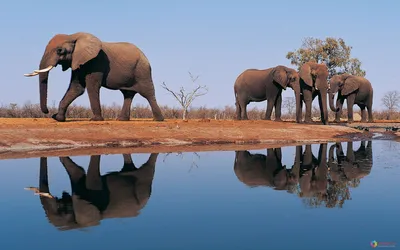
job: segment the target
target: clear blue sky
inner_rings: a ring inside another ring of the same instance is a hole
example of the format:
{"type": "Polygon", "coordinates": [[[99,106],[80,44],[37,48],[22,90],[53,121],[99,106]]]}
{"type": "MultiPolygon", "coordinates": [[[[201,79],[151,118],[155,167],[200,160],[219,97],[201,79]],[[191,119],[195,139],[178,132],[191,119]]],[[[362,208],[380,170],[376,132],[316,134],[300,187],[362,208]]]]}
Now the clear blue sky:
{"type": "MultiPolygon", "coordinates": [[[[9,1],[0,8],[0,29],[2,33],[2,50],[0,64],[3,74],[0,95],[0,103],[6,104],[10,103],[39,102],[38,77],[26,78],[22,75],[37,68],[45,47],[52,36],[58,33],[90,32],[105,41],[126,41],[134,43],[144,51],[152,65],[157,98],[160,105],[176,105],[174,99],[161,88],[160,84],[164,81],[172,88],[177,89],[182,85],[192,86],[187,71],[200,76],[198,83],[209,86],[209,94],[194,101],[194,106],[221,107],[234,104],[233,84],[237,76],[247,68],[269,68],[280,64],[293,67],[285,57],[286,53],[299,47],[304,37],[310,36],[323,39],[328,36],[343,38],[347,44],[353,46],[352,55],[360,59],[369,79],[375,88],[374,105],[377,110],[381,108],[381,98],[385,91],[399,89],[399,69],[400,14],[400,2],[395,0],[375,1],[240,1],[180,1],[176,0],[166,1],[88,1],[57,1],[51,0],[27,1],[9,1]]],[[[50,72],[48,103],[59,102],[67,89],[70,78],[70,70],[62,72],[60,66],[50,72]]],[[[118,91],[113,91],[102,88],[101,95],[102,104],[116,103],[122,105],[122,94],[118,91]]],[[[89,105],[87,92],[73,103],[89,105]]],[[[135,97],[134,103],[148,104],[146,100],[139,95],[135,97]]],[[[250,104],[249,108],[256,106],[265,108],[266,102],[258,104],[250,104]]],[[[294,96],[293,90],[288,89],[283,96],[294,96]]]]}

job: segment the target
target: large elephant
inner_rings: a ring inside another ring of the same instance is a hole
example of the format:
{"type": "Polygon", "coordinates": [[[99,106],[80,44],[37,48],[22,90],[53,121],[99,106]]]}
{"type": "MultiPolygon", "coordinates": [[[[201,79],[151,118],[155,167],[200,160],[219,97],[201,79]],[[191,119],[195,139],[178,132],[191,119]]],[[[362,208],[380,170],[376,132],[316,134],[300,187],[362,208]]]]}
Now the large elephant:
{"type": "Polygon", "coordinates": [[[39,75],[40,97],[40,104],[42,112],[46,114],[49,112],[47,106],[47,99],[48,75],[50,70],[60,64],[64,72],[71,67],[71,78],[69,87],[59,104],[58,112],[51,117],[60,122],[65,121],[65,117],[68,106],[87,89],[93,116],[90,120],[99,121],[104,120],[101,110],[100,99],[100,88],[103,87],[113,90],[120,90],[124,98],[122,109],[117,119],[121,121],[126,121],[130,119],[130,111],[132,100],[137,93],[146,98],[150,105],[153,113],[154,120],[163,122],[164,118],[156,100],[151,67],[147,58],[139,48],[132,44],[125,42],[102,42],[95,36],[88,33],[79,32],[70,35],[64,34],[58,34],[53,37],[47,45],[39,65],[40,69],[24,75],[28,77],[39,75]]]}
{"type": "Polygon", "coordinates": [[[318,96],[320,110],[321,112],[321,120],[325,125],[328,124],[327,94],[329,88],[328,77],[329,74],[327,66],[324,64],[320,64],[313,62],[307,62],[302,65],[299,71],[300,83],[300,88],[302,93],[301,102],[299,102],[300,108],[300,116],[302,109],[302,101],[304,101],[306,106],[305,119],[305,123],[312,123],[312,117],[311,119],[312,109],[312,103],[315,97],[318,96]]]}
{"type": "Polygon", "coordinates": [[[330,109],[335,112],[335,122],[340,122],[340,118],[342,111],[343,104],[345,99],[347,99],[348,122],[350,123],[353,122],[353,105],[356,104],[360,107],[361,111],[361,122],[366,122],[366,112],[365,107],[368,111],[368,122],[373,122],[372,106],[373,102],[373,88],[370,82],[365,78],[360,76],[356,76],[345,73],[338,75],[334,75],[330,80],[329,101],[330,109]],[[336,104],[336,108],[334,105],[334,98],[336,93],[338,93],[336,104]]]}
{"type": "MultiPolygon", "coordinates": [[[[267,107],[265,117],[264,119],[269,120],[271,119],[272,110],[275,106],[275,121],[281,121],[282,91],[289,87],[294,90],[297,104],[300,103],[300,86],[298,73],[293,69],[280,65],[275,67],[261,70],[255,69],[248,69],[241,73],[237,78],[234,85],[234,91],[236,103],[236,120],[248,120],[246,107],[251,102],[259,102],[267,100],[267,107]]],[[[296,121],[301,123],[301,112],[298,104],[296,107],[296,121]]]]}
{"type": "Polygon", "coordinates": [[[152,153],[147,161],[140,168],[136,168],[129,154],[124,154],[124,165],[121,171],[108,173],[102,176],[100,174],[100,155],[91,155],[87,175],[83,168],[79,166],[68,157],[60,157],[60,161],[65,168],[70,178],[72,192],[72,196],[65,192],[63,192],[61,199],[50,194],[48,182],[47,167],[47,158],[40,158],[40,165],[39,188],[27,188],[39,194],[42,205],[48,219],[54,226],[61,230],[65,230],[88,227],[98,225],[102,219],[113,218],[134,217],[138,215],[140,210],[146,205],[151,193],[151,188],[155,171],[155,165],[157,160],[158,154],[152,153]]]}
{"type": "Polygon", "coordinates": [[[276,190],[288,190],[292,186],[296,184],[296,178],[292,175],[291,171],[286,169],[286,166],[283,166],[281,161],[282,157],[281,152],[281,148],[271,149],[267,149],[267,155],[261,154],[252,154],[248,151],[236,151],[235,155],[234,170],[237,177],[241,182],[250,187],[265,186],[272,187],[276,190]]]}

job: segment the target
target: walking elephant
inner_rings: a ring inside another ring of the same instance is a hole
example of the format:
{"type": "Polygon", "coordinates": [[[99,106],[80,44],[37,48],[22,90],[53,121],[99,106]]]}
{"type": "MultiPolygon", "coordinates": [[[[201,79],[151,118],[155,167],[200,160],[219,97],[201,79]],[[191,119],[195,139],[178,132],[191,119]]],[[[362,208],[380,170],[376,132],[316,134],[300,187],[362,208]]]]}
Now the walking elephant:
{"type": "Polygon", "coordinates": [[[373,122],[372,106],[373,102],[373,88],[370,82],[365,78],[360,76],[356,76],[345,73],[346,74],[334,75],[330,80],[329,101],[330,109],[335,112],[335,122],[340,122],[343,104],[345,99],[347,99],[348,123],[353,122],[353,105],[356,104],[360,107],[361,111],[361,122],[366,122],[366,112],[365,107],[368,111],[368,122],[373,122]],[[334,105],[334,98],[336,93],[338,93],[336,104],[336,108],[334,105]]]}
{"type": "Polygon", "coordinates": [[[61,230],[67,230],[88,227],[98,225],[102,219],[114,218],[133,217],[137,216],[139,212],[146,204],[151,194],[151,188],[155,171],[155,166],[158,155],[153,153],[146,162],[140,168],[136,168],[129,154],[124,154],[124,164],[122,170],[118,172],[112,172],[102,176],[100,174],[100,155],[91,155],[87,175],[84,170],[68,157],[60,157],[60,161],[66,170],[70,179],[72,191],[72,196],[65,192],[63,192],[61,199],[50,194],[48,182],[47,167],[47,158],[40,158],[40,165],[39,188],[27,188],[39,194],[42,205],[48,219],[54,226],[61,230]]]}
{"type": "Polygon", "coordinates": [[[300,83],[300,88],[302,93],[301,102],[299,102],[300,108],[300,112],[302,112],[302,101],[304,101],[306,107],[305,120],[306,123],[312,123],[311,112],[312,114],[312,103],[315,97],[318,96],[319,105],[321,113],[321,120],[324,125],[328,124],[327,96],[327,92],[329,88],[328,79],[329,72],[327,66],[324,64],[320,64],[313,62],[307,62],[302,65],[299,71],[300,83]]]}
{"type": "Polygon", "coordinates": [[[275,107],[275,121],[281,121],[282,91],[289,87],[293,89],[296,97],[296,121],[301,122],[301,112],[299,104],[300,102],[300,86],[298,73],[293,69],[280,65],[275,67],[261,70],[255,69],[248,69],[241,73],[237,78],[234,85],[234,91],[236,103],[236,120],[248,120],[246,107],[251,102],[259,102],[267,100],[267,108],[264,120],[271,120],[272,109],[275,107]]]}
{"type": "Polygon", "coordinates": [[[288,190],[290,186],[296,185],[296,179],[292,176],[291,171],[286,169],[286,166],[282,166],[282,161],[281,148],[272,149],[267,149],[267,155],[261,154],[252,154],[248,151],[236,151],[235,155],[234,170],[237,177],[241,182],[250,187],[265,186],[272,187],[276,190],[288,190]]]}
{"type": "Polygon", "coordinates": [[[151,67],[147,58],[141,50],[133,44],[125,42],[102,42],[95,36],[88,33],[79,32],[70,35],[64,34],[58,34],[53,37],[47,45],[39,65],[39,70],[35,70],[31,73],[24,75],[28,77],[39,75],[40,103],[42,112],[46,114],[49,112],[47,106],[47,97],[48,79],[49,71],[58,65],[61,65],[64,72],[71,67],[71,79],[68,89],[59,104],[58,112],[51,117],[60,122],[65,121],[65,117],[68,106],[78,97],[82,95],[87,90],[93,115],[91,120],[96,121],[104,120],[101,109],[100,100],[100,88],[103,87],[113,90],[120,90],[124,98],[122,109],[117,119],[121,121],[126,121],[130,119],[130,111],[132,100],[137,93],[146,98],[149,103],[153,113],[154,120],[163,122],[164,118],[156,100],[151,67]]]}

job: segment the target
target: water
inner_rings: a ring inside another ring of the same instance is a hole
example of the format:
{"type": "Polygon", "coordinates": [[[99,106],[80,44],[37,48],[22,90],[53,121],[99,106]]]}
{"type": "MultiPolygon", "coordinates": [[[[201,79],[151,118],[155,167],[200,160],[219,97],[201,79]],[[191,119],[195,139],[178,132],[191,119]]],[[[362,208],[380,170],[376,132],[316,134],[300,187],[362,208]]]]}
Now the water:
{"type": "Polygon", "coordinates": [[[341,143],[343,154],[334,150],[335,144],[318,144],[307,146],[245,151],[238,152],[235,160],[235,152],[214,152],[155,154],[132,154],[133,166],[128,155],[116,155],[59,157],[10,160],[0,160],[1,181],[0,190],[3,202],[0,208],[0,232],[2,236],[2,249],[135,249],[343,249],[371,249],[370,241],[375,240],[382,245],[391,241],[399,247],[400,240],[400,194],[399,143],[388,141],[363,142],[341,143]],[[38,187],[44,196],[34,195],[34,189],[23,190],[27,187],[38,187]],[[106,178],[99,178],[99,171],[102,176],[114,171],[106,178]],[[75,194],[71,196],[71,177],[75,194]],[[286,166],[287,171],[281,170],[281,166],[286,166]],[[351,146],[357,152],[348,151],[351,146]],[[45,196],[48,191],[53,196],[45,196]],[[124,173],[116,173],[122,169],[124,173]]]}

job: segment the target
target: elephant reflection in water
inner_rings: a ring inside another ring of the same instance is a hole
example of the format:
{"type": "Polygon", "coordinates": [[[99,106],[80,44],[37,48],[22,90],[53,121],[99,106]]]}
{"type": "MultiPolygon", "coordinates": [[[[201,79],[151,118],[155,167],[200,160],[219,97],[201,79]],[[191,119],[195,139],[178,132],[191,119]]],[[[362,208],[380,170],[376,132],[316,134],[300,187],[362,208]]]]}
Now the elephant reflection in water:
{"type": "Polygon", "coordinates": [[[55,197],[50,194],[48,182],[47,165],[47,158],[40,158],[40,166],[39,189],[35,188],[28,188],[39,194],[42,205],[49,220],[52,224],[61,230],[65,230],[88,227],[98,225],[102,219],[113,218],[134,217],[138,215],[140,210],[145,206],[151,194],[151,190],[158,154],[152,153],[148,159],[140,168],[136,168],[133,162],[130,154],[123,154],[124,164],[121,171],[108,173],[102,176],[100,174],[100,155],[91,155],[87,175],[83,168],[78,165],[68,157],[60,157],[60,161],[66,170],[70,179],[72,191],[72,196],[64,191],[61,198],[55,197]]]}
{"type": "Polygon", "coordinates": [[[296,183],[297,178],[293,175],[291,170],[286,169],[286,166],[283,166],[281,161],[282,157],[281,148],[277,148],[273,149],[267,149],[267,155],[261,154],[252,154],[248,151],[236,151],[235,156],[234,171],[238,179],[249,187],[266,186],[272,187],[277,190],[287,190],[296,183]]]}
{"type": "Polygon", "coordinates": [[[372,167],[373,163],[372,150],[372,141],[368,141],[367,146],[365,145],[365,141],[361,141],[360,147],[355,151],[353,149],[353,142],[347,142],[347,151],[345,156],[343,152],[342,144],[339,142],[331,146],[329,150],[329,160],[328,164],[331,170],[331,175],[333,180],[337,182],[341,180],[347,181],[358,180],[370,174],[372,167]],[[334,156],[334,151],[336,148],[336,162],[334,156]]]}
{"type": "Polygon", "coordinates": [[[327,161],[327,144],[325,143],[320,145],[317,159],[313,154],[311,145],[306,145],[304,153],[302,153],[302,146],[296,146],[296,154],[295,165],[299,163],[299,183],[300,191],[298,195],[301,197],[314,197],[319,200],[323,200],[327,198],[328,176],[328,169],[326,165],[327,161]]]}
{"type": "Polygon", "coordinates": [[[329,160],[327,157],[327,143],[319,145],[318,157],[314,156],[311,145],[306,145],[303,153],[303,146],[296,146],[296,154],[294,164],[291,169],[287,169],[282,164],[282,157],[281,148],[271,149],[267,149],[267,155],[261,154],[252,154],[248,151],[236,151],[234,167],[234,171],[238,179],[249,187],[264,186],[272,187],[276,190],[286,190],[291,193],[296,193],[309,206],[318,207],[325,203],[326,207],[330,208],[338,206],[342,207],[344,201],[350,198],[349,186],[356,187],[359,179],[370,173],[372,166],[372,143],[370,140],[365,148],[365,142],[361,142],[361,146],[357,151],[353,151],[353,143],[348,141],[347,154],[345,157],[340,143],[336,143],[329,148],[329,160]],[[333,154],[336,147],[337,159],[335,162],[333,154]]]}
{"type": "Polygon", "coordinates": [[[353,142],[347,142],[347,150],[346,155],[344,155],[341,143],[337,143],[331,146],[329,150],[329,156],[328,165],[330,169],[331,182],[330,182],[332,197],[331,202],[331,206],[337,206],[342,207],[345,201],[351,199],[350,194],[349,187],[359,187],[360,179],[370,174],[373,164],[372,145],[372,141],[368,141],[367,146],[365,146],[365,141],[361,141],[360,147],[355,151],[353,149],[353,142]],[[336,148],[336,160],[334,152],[336,148]]]}
{"type": "MultiPolygon", "coordinates": [[[[353,151],[353,143],[348,141],[347,148],[347,155],[343,154],[341,143],[333,144],[329,149],[328,161],[326,161],[326,144],[320,144],[319,160],[319,167],[315,166],[311,167],[312,170],[307,170],[308,160],[303,159],[303,163],[301,165],[301,170],[305,169],[307,174],[311,172],[311,186],[314,186],[314,193],[310,196],[305,194],[309,189],[309,184],[310,175],[304,176],[304,173],[300,173],[300,185],[301,191],[299,195],[300,197],[307,196],[310,198],[305,202],[310,206],[318,206],[325,202],[325,207],[332,208],[337,206],[342,207],[345,201],[351,199],[350,194],[349,186],[354,188],[358,186],[360,179],[369,174],[372,167],[372,143],[370,140],[365,148],[365,142],[361,142],[361,146],[357,151],[353,151]],[[334,151],[336,147],[337,160],[334,159],[334,151]],[[306,184],[304,186],[303,180],[306,184]]],[[[307,156],[307,145],[305,154],[307,156]]],[[[311,147],[309,147],[309,152],[311,152],[311,147]]]]}

